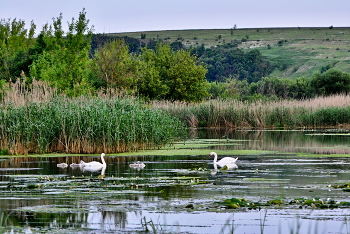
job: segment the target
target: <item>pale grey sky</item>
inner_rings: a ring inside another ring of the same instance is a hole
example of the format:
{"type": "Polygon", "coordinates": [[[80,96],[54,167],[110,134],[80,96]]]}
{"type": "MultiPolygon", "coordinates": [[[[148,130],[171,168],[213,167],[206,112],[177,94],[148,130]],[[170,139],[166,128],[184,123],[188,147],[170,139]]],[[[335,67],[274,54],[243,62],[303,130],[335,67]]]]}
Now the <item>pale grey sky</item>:
{"type": "Polygon", "coordinates": [[[0,0],[0,19],[16,18],[24,20],[28,28],[32,19],[40,30],[45,23],[52,24],[52,18],[57,17],[62,13],[64,26],[73,18],[77,19],[84,7],[91,25],[94,25],[95,33],[133,32],[138,31],[185,29],[208,29],[231,28],[235,25],[239,28],[291,27],[328,27],[332,25],[336,27],[350,27],[350,0],[327,0],[323,1],[315,0],[192,0],[68,0],[0,0]]]}

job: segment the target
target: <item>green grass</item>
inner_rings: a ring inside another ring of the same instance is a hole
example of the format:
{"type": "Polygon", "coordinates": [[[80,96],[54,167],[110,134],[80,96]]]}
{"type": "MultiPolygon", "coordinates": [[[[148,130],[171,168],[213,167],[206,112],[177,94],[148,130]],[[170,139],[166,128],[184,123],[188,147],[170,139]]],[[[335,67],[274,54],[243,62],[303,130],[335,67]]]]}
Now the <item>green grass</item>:
{"type": "Polygon", "coordinates": [[[206,47],[221,45],[235,40],[240,41],[244,38],[248,41],[240,44],[238,48],[247,49],[251,49],[255,48],[259,49],[266,58],[278,66],[282,65],[283,69],[276,69],[272,72],[271,76],[294,78],[304,76],[309,77],[315,72],[319,72],[322,67],[330,64],[335,68],[342,70],[344,72],[350,73],[350,51],[348,46],[350,39],[350,28],[344,27],[329,29],[328,27],[322,28],[299,28],[270,28],[248,29],[235,29],[231,36],[231,29],[179,30],[136,32],[109,34],[112,35],[140,38],[141,33],[145,33],[146,37],[145,41],[152,39],[159,39],[165,42],[181,41],[186,47],[203,45],[206,47]],[[282,46],[277,42],[282,41],[282,46]],[[270,49],[268,49],[267,45],[270,45],[270,49]],[[218,39],[220,34],[221,39],[218,39]]]}

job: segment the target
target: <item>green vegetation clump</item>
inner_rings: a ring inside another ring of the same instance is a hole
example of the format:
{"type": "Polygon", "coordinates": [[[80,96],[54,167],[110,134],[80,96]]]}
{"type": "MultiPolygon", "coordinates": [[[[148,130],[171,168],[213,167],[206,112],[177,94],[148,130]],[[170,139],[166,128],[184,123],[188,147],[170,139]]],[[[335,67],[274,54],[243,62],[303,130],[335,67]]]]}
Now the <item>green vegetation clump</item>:
{"type": "Polygon", "coordinates": [[[221,205],[228,209],[236,209],[246,207],[249,209],[261,209],[261,207],[276,206],[292,207],[296,205],[299,208],[317,208],[322,209],[345,208],[349,208],[350,204],[349,202],[337,202],[331,199],[323,200],[319,198],[305,199],[307,198],[297,198],[285,203],[282,199],[276,199],[270,200],[266,202],[255,202],[249,201],[243,198],[240,199],[236,198],[230,198],[232,199],[227,199],[223,202],[217,202],[221,205]]]}
{"type": "Polygon", "coordinates": [[[179,137],[184,137],[184,127],[179,120],[163,112],[144,107],[141,102],[114,98],[109,99],[97,98],[83,98],[77,99],[59,98],[55,98],[50,101],[41,103],[31,102],[22,106],[15,106],[11,103],[7,105],[2,105],[0,109],[0,135],[1,137],[0,148],[7,151],[11,154],[46,153],[55,152],[78,153],[123,152],[157,148],[161,147],[179,137]]]}

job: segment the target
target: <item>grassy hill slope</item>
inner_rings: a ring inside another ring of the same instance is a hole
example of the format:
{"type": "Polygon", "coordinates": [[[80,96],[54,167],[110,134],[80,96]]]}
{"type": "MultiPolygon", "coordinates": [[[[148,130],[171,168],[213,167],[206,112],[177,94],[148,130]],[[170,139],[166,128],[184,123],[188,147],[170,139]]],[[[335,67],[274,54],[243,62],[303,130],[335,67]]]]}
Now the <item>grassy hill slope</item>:
{"type": "Polygon", "coordinates": [[[271,75],[283,78],[294,78],[304,76],[309,77],[315,72],[319,72],[323,67],[336,68],[344,72],[350,73],[350,28],[346,27],[340,28],[273,28],[239,29],[181,30],[135,32],[110,34],[116,36],[126,36],[140,39],[142,34],[146,34],[146,39],[142,40],[158,39],[167,42],[181,41],[186,46],[199,46],[203,44],[206,47],[218,45],[231,42],[235,40],[243,42],[238,47],[247,50],[256,48],[260,50],[263,55],[276,66],[271,75]]]}

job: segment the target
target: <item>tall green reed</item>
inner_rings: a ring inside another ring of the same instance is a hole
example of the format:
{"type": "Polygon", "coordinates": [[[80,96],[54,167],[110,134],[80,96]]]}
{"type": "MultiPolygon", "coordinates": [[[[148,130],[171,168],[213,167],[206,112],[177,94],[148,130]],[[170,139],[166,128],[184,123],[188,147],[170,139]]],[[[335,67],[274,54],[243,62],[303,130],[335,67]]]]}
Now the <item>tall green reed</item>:
{"type": "Polygon", "coordinates": [[[115,98],[106,99],[102,98],[82,98],[70,99],[62,97],[52,99],[50,102],[36,103],[29,103],[23,106],[3,105],[0,111],[0,121],[1,149],[8,149],[9,153],[17,154],[54,152],[81,153],[118,152],[133,151],[141,149],[158,148],[168,143],[177,138],[185,137],[185,129],[182,123],[177,119],[168,114],[158,110],[153,110],[143,105],[140,101],[115,98]]]}

